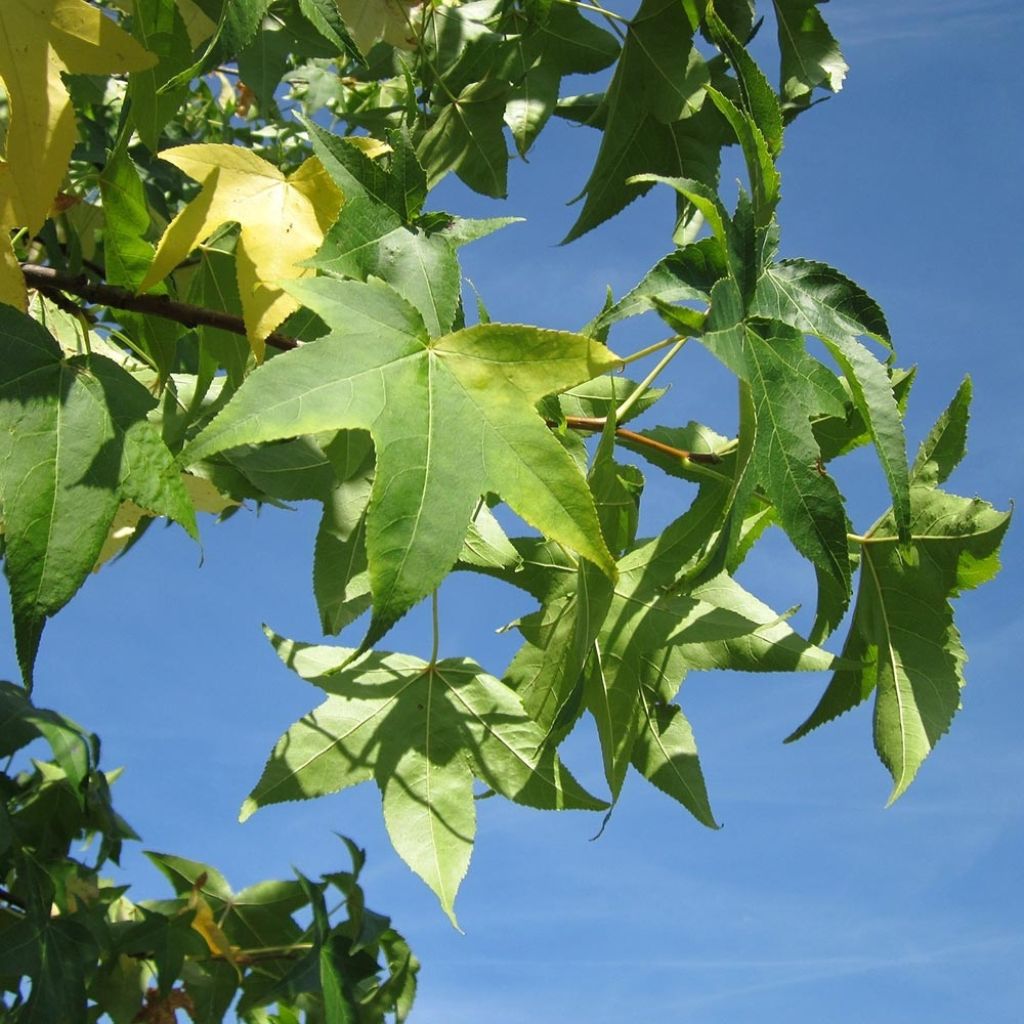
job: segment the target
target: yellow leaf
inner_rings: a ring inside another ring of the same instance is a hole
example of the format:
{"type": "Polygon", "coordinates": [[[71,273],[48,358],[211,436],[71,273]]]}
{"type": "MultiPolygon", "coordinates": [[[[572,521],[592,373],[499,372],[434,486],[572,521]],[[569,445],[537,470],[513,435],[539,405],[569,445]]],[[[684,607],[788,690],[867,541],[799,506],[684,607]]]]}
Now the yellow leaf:
{"type": "Polygon", "coordinates": [[[0,303],[11,305],[24,311],[27,307],[27,294],[24,277],[22,273],[11,241],[10,230],[16,226],[17,220],[13,207],[13,181],[9,165],[0,160],[0,303]]]}
{"type": "Polygon", "coordinates": [[[138,525],[142,518],[148,514],[145,510],[129,500],[121,504],[109,528],[107,537],[93,567],[93,573],[99,572],[103,565],[121,552],[137,531],[138,525]]]}
{"type": "Polygon", "coordinates": [[[194,49],[211,37],[216,30],[217,26],[193,0],[176,0],[178,8],[186,29],[190,43],[194,49]]]}
{"type": "Polygon", "coordinates": [[[232,945],[223,931],[216,922],[212,910],[196,887],[189,896],[189,908],[196,910],[191,927],[200,934],[213,954],[221,956],[238,970],[237,957],[239,947],[232,945]]]}
{"type": "Polygon", "coordinates": [[[230,508],[238,506],[239,502],[222,494],[210,481],[192,474],[182,472],[181,477],[182,481],[196,510],[219,515],[230,508]]]}
{"type": "Polygon", "coordinates": [[[247,149],[221,144],[186,145],[161,153],[161,157],[203,185],[201,192],[171,222],[160,241],[153,262],[139,288],[143,292],[163,279],[197,246],[223,224],[234,221],[242,225],[236,253],[237,277],[247,335],[258,360],[263,358],[265,338],[300,305],[276,283],[315,273],[297,265],[315,254],[340,210],[343,196],[315,157],[308,158],[290,177],[247,149]]]}
{"type": "Polygon", "coordinates": [[[43,225],[63,179],[76,137],[74,113],[62,74],[80,73],[101,75],[145,69],[156,64],[158,60],[99,10],[82,0],[1,0],[0,5],[0,71],[11,107],[5,153],[14,187],[11,198],[17,221],[34,233],[43,225]]]}
{"type": "Polygon", "coordinates": [[[418,10],[422,5],[401,0],[335,0],[342,18],[359,51],[365,55],[374,44],[382,39],[392,45],[404,49],[414,49],[416,44],[415,24],[418,10]]]}

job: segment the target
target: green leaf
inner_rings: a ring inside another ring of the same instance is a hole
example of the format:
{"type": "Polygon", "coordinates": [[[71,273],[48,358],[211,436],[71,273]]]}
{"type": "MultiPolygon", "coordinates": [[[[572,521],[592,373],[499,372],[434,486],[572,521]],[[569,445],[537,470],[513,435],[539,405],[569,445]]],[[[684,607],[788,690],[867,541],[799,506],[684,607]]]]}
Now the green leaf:
{"type": "Polygon", "coordinates": [[[835,93],[841,89],[848,68],[838,44],[817,8],[824,0],[773,0],[778,28],[778,39],[781,56],[781,92],[785,115],[789,118],[811,105],[813,89],[823,87],[835,93]]]}
{"type": "Polygon", "coordinates": [[[41,923],[32,919],[22,919],[4,931],[4,950],[0,957],[0,974],[28,975],[33,983],[31,993],[17,1017],[19,1024],[52,1024],[55,1020],[72,1024],[87,1024],[85,987],[87,970],[92,970],[99,952],[95,941],[88,930],[76,921],[56,917],[41,923]]]}
{"type": "Polygon", "coordinates": [[[131,119],[142,143],[153,153],[158,152],[161,130],[176,113],[190,86],[186,80],[166,91],[161,91],[164,85],[192,63],[192,49],[185,27],[174,0],[134,0],[132,7],[132,32],[144,48],[159,58],[157,66],[131,75],[128,84],[131,119]]]}
{"type": "Polygon", "coordinates": [[[709,86],[707,91],[710,98],[733,130],[743,152],[752,189],[756,226],[766,226],[771,222],[781,197],[781,179],[776,167],[769,142],[752,116],[738,107],[723,93],[709,86]]]}
{"type": "MultiPolygon", "coordinates": [[[[802,339],[780,332],[767,340],[748,328],[746,332],[745,356],[757,420],[751,466],[778,512],[779,520],[794,545],[832,584],[845,606],[851,585],[847,537],[847,520],[841,495],[832,478],[822,472],[818,464],[820,456],[808,415],[820,410],[823,388],[816,386],[821,377],[811,373],[809,368],[820,366],[804,354],[802,339]]],[[[813,633],[820,636],[824,602],[819,594],[819,625],[813,633]]]]}
{"type": "Polygon", "coordinates": [[[967,376],[958,389],[951,403],[939,418],[920,447],[911,471],[913,483],[931,486],[937,486],[946,480],[965,455],[970,404],[972,396],[972,382],[967,376]]]}
{"type": "Polygon", "coordinates": [[[718,828],[711,808],[691,726],[679,706],[654,703],[641,691],[643,718],[632,752],[631,762],[640,773],[657,787],[684,806],[697,820],[711,828],[718,828]]]}
{"type": "Polygon", "coordinates": [[[217,923],[232,944],[244,949],[257,949],[276,946],[286,946],[300,940],[302,931],[291,916],[307,903],[301,884],[293,880],[260,882],[235,893],[223,875],[212,866],[173,855],[146,850],[146,856],[170,882],[178,896],[187,896],[196,889],[210,908],[217,923]]]}
{"type": "Polygon", "coordinates": [[[865,334],[889,345],[888,327],[879,307],[863,290],[827,265],[808,261],[787,261],[768,268],[758,282],[750,313],[783,321],[803,332],[815,335],[825,343],[845,374],[855,405],[870,433],[888,482],[901,534],[905,539],[909,521],[909,476],[902,419],[888,371],[855,337],[865,334]]]}
{"type": "Polygon", "coordinates": [[[642,183],[627,186],[627,179],[645,173],[685,176],[713,184],[717,181],[720,145],[729,140],[713,107],[704,103],[710,71],[692,42],[694,26],[678,0],[643,0],[631,23],[604,105],[604,133],[596,162],[582,193],[587,197],[581,213],[564,241],[571,241],[613,216],[650,186],[642,183]]]}
{"type": "Polygon", "coordinates": [[[783,124],[778,99],[759,67],[742,44],[717,14],[713,3],[708,3],[705,18],[715,43],[728,59],[737,76],[742,107],[765,142],[770,157],[778,156],[782,146],[783,124]]]}
{"type": "Polygon", "coordinates": [[[687,668],[721,668],[757,671],[806,671],[832,668],[833,656],[798,637],[783,619],[725,575],[692,588],[687,578],[721,523],[722,502],[729,488],[719,487],[701,493],[694,505],[659,537],[633,548],[618,561],[618,579],[612,588],[603,578],[574,571],[557,552],[538,545],[519,542],[525,563],[519,572],[501,574],[508,582],[526,589],[544,603],[542,609],[517,623],[526,641],[511,664],[508,677],[530,713],[550,735],[565,731],[575,719],[574,691],[582,679],[582,698],[597,725],[609,788],[617,799],[641,730],[646,728],[645,702],[671,700],[687,668]]]}
{"type": "Polygon", "coordinates": [[[194,513],[172,458],[146,414],[155,403],[142,386],[111,361],[101,356],[65,357],[46,329],[9,307],[0,307],[0,488],[6,543],[5,571],[11,590],[18,658],[27,682],[31,683],[34,660],[45,621],[68,602],[92,570],[122,498],[131,499],[149,511],[176,519],[195,536],[194,513]]]}
{"type": "Polygon", "coordinates": [[[620,321],[656,308],[655,302],[670,303],[693,301],[708,303],[713,285],[728,273],[722,246],[716,238],[706,238],[665,256],[624,296],[597,317],[588,331],[604,328],[620,321]]]}
{"type": "Polygon", "coordinates": [[[474,776],[511,800],[540,808],[600,809],[604,805],[581,789],[552,752],[541,750],[542,732],[526,714],[512,691],[467,659],[451,659],[432,664],[406,655],[371,652],[352,662],[352,649],[308,646],[268,634],[284,664],[327,692],[328,700],[289,729],[275,747],[259,782],[242,808],[243,820],[260,807],[276,802],[313,798],[374,778],[381,792],[386,826],[397,851],[434,892],[454,924],[454,898],[468,865],[475,832],[474,776]]]}
{"type": "Polygon", "coordinates": [[[500,82],[484,81],[467,86],[455,99],[443,106],[434,123],[424,136],[417,149],[417,155],[427,174],[428,183],[432,188],[448,171],[454,171],[463,182],[480,194],[503,199],[507,194],[507,175],[508,155],[503,130],[506,95],[500,82]]]}
{"type": "Polygon", "coordinates": [[[377,469],[368,513],[366,538],[375,614],[366,643],[378,637],[411,606],[434,589],[458,557],[475,504],[483,493],[494,492],[536,528],[612,573],[614,565],[600,537],[592,500],[572,461],[533,409],[543,395],[575,385],[617,365],[617,357],[589,339],[565,333],[498,324],[479,325],[431,340],[418,313],[384,284],[315,279],[289,285],[295,295],[337,329],[331,336],[275,358],[252,374],[232,401],[182,456],[189,463],[224,449],[303,434],[354,427],[370,430],[377,453],[377,469]]]}
{"type": "Polygon", "coordinates": [[[367,198],[357,196],[344,205],[337,221],[327,234],[317,255],[306,263],[332,274],[363,281],[372,275],[385,281],[420,312],[431,336],[441,335],[451,329],[461,297],[461,275],[454,249],[442,233],[428,234],[407,229],[396,212],[367,198]]]}
{"type": "MultiPolygon", "coordinates": [[[[145,239],[152,221],[139,173],[128,153],[129,133],[124,132],[110,155],[99,179],[104,218],[104,261],[108,283],[136,291],[153,260],[155,247],[145,239]]],[[[136,337],[139,345],[151,358],[162,378],[166,379],[173,368],[177,352],[177,340],[183,329],[177,324],[158,318],[123,312],[118,315],[122,326],[136,337]]],[[[160,283],[154,290],[154,294],[167,295],[166,284],[160,283]]]]}
{"type": "Polygon", "coordinates": [[[860,704],[875,692],[875,746],[894,780],[890,804],[904,792],[960,707],[965,656],[949,600],[993,578],[999,569],[998,550],[1011,518],[979,499],[966,499],[938,490],[936,485],[963,456],[969,388],[963,385],[922,446],[916,463],[921,475],[911,488],[911,540],[901,544],[891,510],[861,543],[861,576],[853,622],[842,656],[844,661],[863,666],[837,671],[813,713],[786,741],[791,741],[860,704]]]}

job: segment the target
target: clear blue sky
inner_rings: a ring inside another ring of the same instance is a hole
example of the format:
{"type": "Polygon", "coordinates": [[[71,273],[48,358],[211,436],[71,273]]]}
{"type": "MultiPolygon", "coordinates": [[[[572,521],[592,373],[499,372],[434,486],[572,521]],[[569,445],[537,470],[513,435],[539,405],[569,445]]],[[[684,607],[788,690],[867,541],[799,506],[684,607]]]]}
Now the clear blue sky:
{"type": "MultiPolygon", "coordinates": [[[[1011,527],[999,580],[958,603],[969,658],[963,711],[904,799],[883,811],[889,780],[874,756],[867,707],[789,748],[779,742],[814,704],[825,677],[694,674],[681,696],[696,733],[721,832],[709,832],[635,776],[600,841],[595,816],[542,814],[491,799],[480,805],[477,849],[457,906],[466,936],[452,930],[430,894],[389,848],[372,786],[313,803],[269,808],[239,826],[236,812],[279,733],[318,701],[318,692],[282,668],[259,632],[262,621],[297,639],[319,639],[310,583],[315,511],[241,513],[224,525],[205,524],[203,558],[177,529],[155,529],[129,557],[102,571],[47,629],[37,672],[37,700],[102,731],[105,765],[128,768],[115,790],[118,806],[150,847],[213,863],[239,888],[262,878],[332,870],[344,864],[336,830],[368,847],[367,901],[392,916],[423,961],[416,1024],[601,1024],[653,1020],[709,1024],[1018,1023],[1024,1010],[1024,747],[1019,644],[1022,622],[1021,529],[1011,527]]],[[[783,160],[783,255],[824,259],[875,294],[889,314],[901,365],[921,364],[908,421],[914,447],[969,370],[976,393],[969,457],[949,486],[1003,507],[1024,493],[1023,339],[1016,310],[1022,284],[1024,122],[1020,117],[1022,13],[1016,2],[838,0],[825,9],[853,67],[843,94],[800,118],[788,135],[783,160]]],[[[555,246],[573,219],[563,203],[583,184],[597,137],[584,129],[555,126],[543,137],[528,167],[514,167],[508,203],[483,202],[453,182],[440,188],[435,202],[461,214],[523,214],[529,220],[465,250],[466,269],[497,318],[576,328],[599,307],[606,282],[620,294],[670,247],[671,198],[656,194],[571,247],[555,246]]],[[[499,675],[515,643],[491,630],[529,608],[495,586],[466,577],[442,590],[442,655],[471,655],[499,675]]],[[[700,419],[727,433],[736,419],[723,374],[696,349],[679,360],[673,389],[652,420],[700,419]]],[[[782,541],[771,541],[744,573],[745,584],[778,609],[814,602],[811,573],[782,541]]],[[[836,471],[863,527],[886,501],[875,463],[862,459],[836,471]]],[[[652,470],[648,475],[649,528],[678,515],[686,496],[652,470]]],[[[570,742],[565,759],[584,781],[601,790],[596,740],[585,728],[570,742]]],[[[392,649],[428,654],[426,618],[414,611],[387,640],[392,649]]],[[[134,855],[126,863],[138,897],[163,895],[163,882],[134,855]]],[[[611,341],[623,353],[664,334],[656,322],[641,321],[611,341]]],[[[17,677],[5,615],[2,674],[17,677]]]]}

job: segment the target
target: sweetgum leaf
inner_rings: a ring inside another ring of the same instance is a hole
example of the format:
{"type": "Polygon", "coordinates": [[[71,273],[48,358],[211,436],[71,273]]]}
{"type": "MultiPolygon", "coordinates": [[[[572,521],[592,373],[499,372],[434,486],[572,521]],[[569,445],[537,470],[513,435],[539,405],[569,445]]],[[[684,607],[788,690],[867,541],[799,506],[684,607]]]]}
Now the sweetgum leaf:
{"type": "Polygon", "coordinates": [[[700,822],[712,828],[718,827],[711,808],[691,726],[680,708],[675,705],[667,705],[653,702],[641,691],[643,717],[632,752],[631,763],[640,773],[657,787],[681,804],[700,822]]]}
{"type": "Polygon", "coordinates": [[[418,146],[417,155],[427,173],[429,185],[433,186],[451,169],[463,182],[480,194],[503,199],[507,193],[508,154],[503,131],[505,106],[505,90],[497,81],[484,81],[469,85],[451,102],[444,106],[418,146]]]}
{"type": "Polygon", "coordinates": [[[334,275],[360,280],[373,276],[385,281],[420,312],[431,336],[437,336],[451,329],[461,297],[461,275],[455,251],[443,233],[427,234],[421,231],[412,231],[404,226],[399,215],[388,207],[364,197],[358,197],[346,203],[333,227],[329,230],[318,253],[308,264],[334,275]]]}
{"type": "Polygon", "coordinates": [[[571,241],[613,216],[650,186],[642,183],[627,185],[627,179],[642,173],[676,174],[714,184],[717,179],[720,147],[729,141],[728,130],[711,104],[704,103],[710,72],[699,52],[691,45],[694,27],[683,5],[674,0],[643,0],[630,24],[615,72],[601,109],[604,115],[602,142],[595,164],[584,188],[585,204],[565,241],[571,241]]]}
{"type": "Polygon", "coordinates": [[[1011,518],[980,499],[969,499],[946,493],[936,487],[963,455],[969,388],[963,385],[921,448],[916,467],[918,475],[910,490],[911,515],[909,543],[901,543],[891,509],[861,545],[861,575],[853,622],[842,656],[844,661],[862,666],[837,670],[813,713],[786,741],[794,740],[875,695],[875,748],[894,779],[890,803],[905,791],[959,709],[966,657],[953,618],[952,598],[993,578],[999,569],[998,550],[1011,518]]]}
{"type": "Polygon", "coordinates": [[[11,199],[18,221],[35,234],[47,217],[65,175],[77,135],[73,107],[62,76],[66,74],[108,75],[119,72],[144,70],[156,64],[158,60],[98,9],[84,0],[6,0],[0,7],[0,74],[10,101],[10,118],[6,138],[6,156],[13,186],[11,199]]]}
{"type": "Polygon", "coordinates": [[[332,335],[277,357],[253,373],[220,415],[193,442],[182,458],[192,462],[231,447],[329,430],[360,428],[370,430],[377,453],[377,467],[365,529],[375,614],[365,644],[381,636],[397,618],[437,586],[458,557],[475,504],[483,493],[496,493],[533,526],[612,573],[615,565],[601,538],[592,498],[573,462],[533,408],[543,395],[570,387],[617,366],[619,360],[604,347],[581,336],[514,325],[482,324],[431,339],[418,312],[384,284],[321,279],[289,283],[290,291],[335,328],[332,335]]]}
{"type": "Polygon", "coordinates": [[[202,192],[182,209],[167,228],[160,241],[153,262],[138,288],[143,292],[164,279],[195,248],[225,222],[240,222],[241,231],[236,252],[238,283],[247,333],[257,357],[263,357],[264,340],[299,304],[281,288],[281,282],[310,274],[298,264],[315,254],[341,207],[342,196],[316,157],[309,158],[290,176],[245,148],[219,144],[195,144],[164,151],[159,156],[202,184],[202,192]]]}
{"type": "Polygon", "coordinates": [[[188,82],[182,82],[177,88],[162,92],[160,87],[192,63],[193,48],[188,36],[184,22],[174,0],[134,0],[132,7],[132,33],[146,50],[159,59],[156,67],[138,71],[129,78],[128,97],[131,101],[130,116],[141,141],[152,153],[157,151],[161,131],[176,113],[188,90],[188,82]]]}
{"type": "Polygon", "coordinates": [[[434,892],[454,924],[454,897],[468,866],[475,832],[474,776],[507,798],[536,808],[601,810],[605,805],[584,791],[550,751],[542,749],[543,736],[511,690],[468,659],[450,659],[433,664],[405,655],[370,651],[353,662],[351,649],[298,644],[267,632],[280,658],[292,669],[327,692],[327,700],[292,726],[279,740],[258,783],[242,808],[243,820],[260,807],[277,802],[313,798],[374,778],[381,792],[386,826],[397,851],[434,892]]]}
{"type": "MultiPolygon", "coordinates": [[[[581,699],[596,721],[609,785],[616,799],[642,730],[649,728],[649,702],[671,700],[687,668],[723,668],[756,671],[828,670],[833,664],[833,656],[801,639],[777,614],[723,574],[695,587],[687,587],[686,575],[720,523],[724,487],[702,492],[690,510],[669,526],[660,537],[634,547],[618,561],[618,580],[613,584],[591,572],[576,571],[556,552],[534,543],[521,542],[522,571],[497,575],[537,596],[545,606],[519,623],[525,642],[511,663],[507,677],[529,712],[550,736],[567,730],[577,715],[571,705],[575,689],[582,683],[581,699]]],[[[641,759],[654,773],[656,752],[647,751],[641,759]]]]}

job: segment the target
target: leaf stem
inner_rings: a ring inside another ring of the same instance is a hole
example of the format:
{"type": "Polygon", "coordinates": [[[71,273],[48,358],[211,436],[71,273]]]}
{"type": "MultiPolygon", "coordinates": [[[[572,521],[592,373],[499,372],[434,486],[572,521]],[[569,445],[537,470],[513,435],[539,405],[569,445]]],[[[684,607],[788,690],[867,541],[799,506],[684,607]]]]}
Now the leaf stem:
{"type": "Polygon", "coordinates": [[[432,648],[429,663],[432,669],[436,664],[439,651],[439,620],[438,597],[438,590],[436,587],[431,596],[432,628],[432,648]]]}
{"type": "Polygon", "coordinates": [[[679,337],[673,346],[640,383],[636,389],[620,404],[616,411],[616,420],[622,419],[649,388],[660,374],[668,365],[681,349],[689,338],[685,337],[679,337]]]}
{"type": "MultiPolygon", "coordinates": [[[[699,464],[714,465],[722,461],[715,452],[696,452],[671,446],[655,439],[622,427],[616,427],[616,437],[651,449],[670,456],[699,464]]],[[[605,417],[584,417],[566,416],[566,425],[572,429],[599,432],[603,430],[607,421],[605,417]]]]}
{"type": "Polygon", "coordinates": [[[674,343],[678,340],[679,335],[674,335],[646,347],[622,359],[622,363],[623,367],[646,357],[665,348],[674,343]]]}

